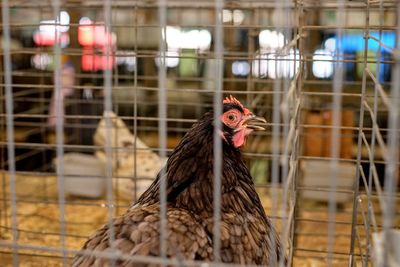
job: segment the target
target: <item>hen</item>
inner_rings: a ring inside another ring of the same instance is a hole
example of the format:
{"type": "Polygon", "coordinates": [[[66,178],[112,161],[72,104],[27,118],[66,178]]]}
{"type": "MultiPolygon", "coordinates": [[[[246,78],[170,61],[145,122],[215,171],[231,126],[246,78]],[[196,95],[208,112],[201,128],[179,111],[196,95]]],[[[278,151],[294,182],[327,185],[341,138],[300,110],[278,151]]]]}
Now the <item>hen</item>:
{"type": "MultiPolygon", "coordinates": [[[[112,112],[105,112],[97,127],[96,131],[93,137],[94,144],[100,148],[104,148],[108,137],[112,147],[119,147],[118,151],[114,152],[112,165],[113,169],[113,185],[120,197],[130,200],[135,196],[135,192],[139,196],[149,187],[154,180],[158,172],[162,166],[162,159],[155,153],[143,142],[138,137],[131,133],[129,129],[122,119],[112,112]],[[106,117],[110,118],[111,122],[111,131],[107,133],[106,117]],[[135,164],[134,157],[136,157],[136,167],[135,164]],[[136,176],[136,182],[132,179],[136,176]],[[133,152],[136,147],[136,153],[133,152]]],[[[102,149],[98,149],[95,154],[98,159],[106,165],[107,160],[106,152],[102,149]]]]}
{"type": "MultiPolygon", "coordinates": [[[[166,256],[178,260],[221,261],[225,263],[276,265],[283,254],[279,238],[264,210],[257,194],[249,171],[242,159],[239,148],[245,143],[248,136],[253,130],[263,130],[266,123],[265,119],[255,116],[236,99],[231,96],[223,101],[223,110],[221,116],[222,128],[219,134],[223,141],[223,159],[221,177],[221,244],[220,259],[213,259],[213,147],[214,117],[213,112],[208,112],[194,124],[171,154],[164,169],[152,184],[126,213],[112,221],[113,231],[109,230],[109,224],[96,231],[83,246],[84,250],[112,252],[117,250],[120,254],[150,256],[160,256],[160,210],[159,191],[161,179],[166,179],[167,185],[166,191],[167,197],[166,256]],[[114,237],[111,243],[109,237],[114,231],[114,237]]],[[[109,259],[80,252],[74,259],[73,266],[109,266],[109,259]]],[[[149,266],[150,264],[120,257],[113,262],[117,266],[149,266]]]]}

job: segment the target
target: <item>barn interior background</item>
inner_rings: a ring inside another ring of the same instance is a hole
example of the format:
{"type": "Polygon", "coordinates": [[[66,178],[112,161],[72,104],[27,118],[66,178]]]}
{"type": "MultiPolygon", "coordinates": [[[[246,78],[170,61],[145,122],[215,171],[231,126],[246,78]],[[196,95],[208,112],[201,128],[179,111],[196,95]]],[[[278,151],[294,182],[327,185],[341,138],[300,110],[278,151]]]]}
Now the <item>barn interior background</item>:
{"type": "Polygon", "coordinates": [[[171,150],[195,120],[214,106],[221,97],[232,94],[271,123],[269,129],[252,137],[243,151],[267,212],[279,230],[293,266],[399,266],[400,224],[398,182],[399,162],[400,52],[400,7],[397,0],[296,0],[196,1],[74,0],[32,1],[2,0],[2,23],[0,129],[0,261],[2,266],[65,266],[91,232],[128,207],[152,181],[171,150]]]}

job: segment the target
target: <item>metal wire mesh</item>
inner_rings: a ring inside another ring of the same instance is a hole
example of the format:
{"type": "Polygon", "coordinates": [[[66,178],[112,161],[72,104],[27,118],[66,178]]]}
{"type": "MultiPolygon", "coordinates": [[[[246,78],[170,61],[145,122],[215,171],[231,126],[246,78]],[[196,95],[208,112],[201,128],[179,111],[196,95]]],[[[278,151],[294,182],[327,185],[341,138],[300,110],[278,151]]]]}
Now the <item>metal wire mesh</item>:
{"type": "MultiPolygon", "coordinates": [[[[12,1],[2,0],[2,50],[0,126],[1,133],[0,260],[4,266],[66,266],[92,232],[106,222],[112,230],[112,218],[124,212],[140,195],[139,184],[151,182],[154,178],[141,176],[143,157],[156,157],[156,171],[194,121],[209,109],[220,110],[223,95],[234,95],[257,114],[265,116],[270,123],[269,129],[252,137],[243,152],[267,213],[279,231],[290,266],[391,266],[391,252],[395,247],[395,232],[400,226],[398,183],[399,170],[400,42],[400,7],[396,0],[334,1],[257,1],[201,1],[193,2],[176,0],[140,1],[12,1]],[[69,153],[97,154],[103,153],[104,175],[83,175],[67,173],[65,163],[69,153]],[[105,182],[102,194],[94,198],[76,197],[65,184],[80,176],[105,182]],[[118,132],[131,132],[131,143],[120,142],[118,132]],[[133,184],[128,198],[121,193],[127,183],[133,184]],[[69,13],[69,22],[62,21],[61,11],[69,13]],[[16,47],[14,40],[19,38],[25,43],[16,47]],[[103,143],[95,142],[100,130],[103,143]],[[54,41],[51,45],[45,43],[47,37],[54,41]],[[120,165],[124,156],[128,165],[120,165]],[[104,118],[104,128],[98,125],[104,118]]],[[[214,137],[214,236],[219,237],[221,145],[217,122],[214,137]]],[[[112,259],[127,258],[146,263],[200,265],[201,262],[179,262],[165,258],[164,231],[161,231],[161,257],[132,256],[106,252],[84,251],[112,259]]],[[[166,185],[161,183],[161,230],[166,228],[166,185]]],[[[214,242],[214,257],[219,260],[219,242],[214,242]]]]}

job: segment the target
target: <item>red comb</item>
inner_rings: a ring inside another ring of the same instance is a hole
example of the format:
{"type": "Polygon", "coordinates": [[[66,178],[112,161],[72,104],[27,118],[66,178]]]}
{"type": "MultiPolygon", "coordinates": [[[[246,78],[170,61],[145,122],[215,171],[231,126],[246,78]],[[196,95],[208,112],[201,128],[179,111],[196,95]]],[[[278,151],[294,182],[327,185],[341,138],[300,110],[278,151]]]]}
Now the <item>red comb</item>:
{"type": "Polygon", "coordinates": [[[250,114],[251,112],[241,104],[239,100],[238,100],[234,97],[231,95],[228,97],[227,97],[223,100],[223,104],[234,104],[239,105],[243,110],[245,115],[246,114],[250,114]]]}
{"type": "Polygon", "coordinates": [[[236,99],[236,98],[231,95],[228,97],[226,97],[223,101],[224,104],[236,104],[243,108],[245,107],[240,103],[240,101],[236,99]]]}

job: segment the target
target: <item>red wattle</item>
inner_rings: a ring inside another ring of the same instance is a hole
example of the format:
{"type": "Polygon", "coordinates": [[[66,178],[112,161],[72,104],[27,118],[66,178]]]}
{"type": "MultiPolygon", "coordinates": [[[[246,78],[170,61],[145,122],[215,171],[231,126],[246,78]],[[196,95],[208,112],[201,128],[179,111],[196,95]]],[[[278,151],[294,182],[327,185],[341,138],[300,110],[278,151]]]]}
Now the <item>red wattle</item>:
{"type": "Polygon", "coordinates": [[[244,128],[234,134],[232,140],[235,147],[238,148],[244,145],[246,141],[247,135],[251,133],[252,131],[252,130],[244,128]]]}

